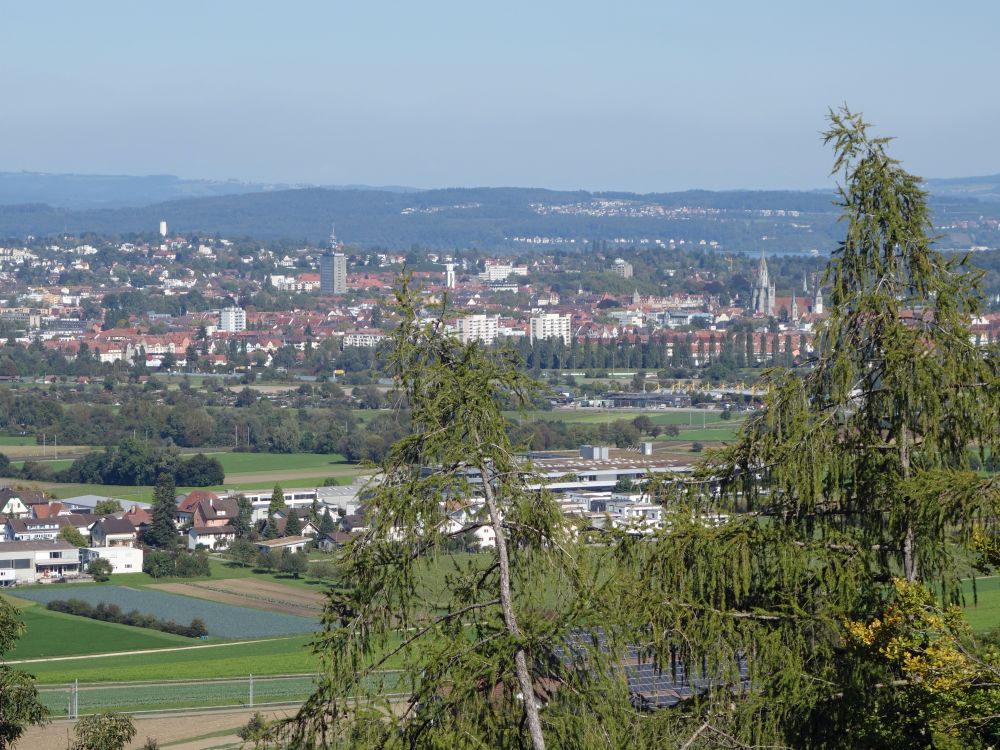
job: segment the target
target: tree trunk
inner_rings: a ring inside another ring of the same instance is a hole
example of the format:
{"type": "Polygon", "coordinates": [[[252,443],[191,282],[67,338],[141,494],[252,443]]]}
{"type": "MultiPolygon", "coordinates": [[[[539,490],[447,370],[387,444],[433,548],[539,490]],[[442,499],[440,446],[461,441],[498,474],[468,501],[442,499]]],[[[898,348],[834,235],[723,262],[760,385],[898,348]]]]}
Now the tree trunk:
{"type": "MultiPolygon", "coordinates": [[[[510,577],[510,567],[506,540],[492,485],[486,469],[482,466],[481,471],[485,501],[490,515],[490,522],[495,534],[500,578],[499,596],[505,625],[513,636],[520,637],[521,633],[513,607],[510,577]]],[[[535,699],[534,687],[524,649],[519,647],[515,653],[515,671],[521,690],[525,714],[534,750],[545,750],[545,740],[542,731],[538,705],[535,699]]]]}
{"type": "MultiPolygon", "coordinates": [[[[907,519],[905,535],[903,542],[903,554],[904,576],[908,582],[915,582],[919,574],[915,546],[915,533],[913,528],[911,515],[912,510],[908,505],[906,509],[907,519]]],[[[907,428],[903,426],[900,431],[899,438],[901,470],[904,481],[910,478],[910,460],[907,428]]]]}

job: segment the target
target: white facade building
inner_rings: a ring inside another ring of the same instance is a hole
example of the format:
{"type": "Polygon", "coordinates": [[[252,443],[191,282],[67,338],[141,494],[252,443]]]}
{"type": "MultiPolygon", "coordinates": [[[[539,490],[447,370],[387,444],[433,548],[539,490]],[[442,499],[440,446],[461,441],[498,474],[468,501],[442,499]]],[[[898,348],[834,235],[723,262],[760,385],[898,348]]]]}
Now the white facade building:
{"type": "Polygon", "coordinates": [[[458,320],[458,331],[460,340],[465,344],[475,341],[479,341],[485,344],[493,344],[497,338],[499,330],[499,315],[476,314],[463,317],[458,320]]]}
{"type": "Polygon", "coordinates": [[[131,573],[142,572],[143,562],[143,550],[138,548],[126,546],[112,546],[108,547],[80,548],[80,563],[84,566],[92,560],[100,558],[108,560],[112,566],[112,574],[131,573]]]}
{"type": "Polygon", "coordinates": [[[220,330],[229,333],[238,333],[246,330],[246,313],[242,308],[236,307],[229,307],[221,310],[220,315],[220,330]]]}
{"type": "Polygon", "coordinates": [[[561,338],[566,346],[570,345],[571,330],[571,316],[548,313],[539,316],[530,318],[530,337],[532,341],[553,338],[561,338]]]}

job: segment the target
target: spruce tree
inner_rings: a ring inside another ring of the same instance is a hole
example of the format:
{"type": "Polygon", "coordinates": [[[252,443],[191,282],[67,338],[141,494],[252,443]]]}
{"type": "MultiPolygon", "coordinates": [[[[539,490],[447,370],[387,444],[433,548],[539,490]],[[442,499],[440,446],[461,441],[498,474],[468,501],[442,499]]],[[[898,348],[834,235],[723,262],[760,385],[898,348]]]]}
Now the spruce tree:
{"type": "Polygon", "coordinates": [[[269,514],[286,508],[285,500],[282,488],[277,483],[273,490],[269,506],[269,514]]]}
{"type": "Polygon", "coordinates": [[[963,256],[946,258],[931,247],[929,210],[919,181],[886,154],[887,139],[872,137],[862,117],[844,110],[832,113],[826,141],[834,146],[846,237],[834,251],[821,283],[829,291],[830,313],[817,329],[815,358],[794,369],[770,372],[764,410],[747,420],[737,443],[711,456],[696,475],[661,484],[668,530],[642,542],[624,538],[614,545],[615,595],[601,600],[601,621],[631,642],[647,644],[654,664],[697,664],[723,684],[740,684],[743,670],[749,690],[707,693],[691,704],[699,718],[689,722],[677,711],[669,735],[679,744],[701,731],[707,743],[728,736],[733,746],[769,745],[824,747],[927,747],[936,734],[966,748],[995,743],[997,724],[988,718],[1000,709],[996,659],[978,659],[958,616],[942,605],[960,601],[959,580],[969,555],[964,549],[979,528],[995,525],[998,484],[969,471],[970,452],[996,452],[1000,435],[1000,396],[996,353],[972,346],[967,326],[979,307],[978,274],[963,256]]]}
{"type": "Polygon", "coordinates": [[[284,529],[284,536],[297,536],[301,534],[302,530],[302,526],[298,516],[294,509],[287,509],[286,523],[284,529]]]}
{"type": "Polygon", "coordinates": [[[175,522],[177,506],[175,495],[176,491],[172,474],[164,472],[159,475],[154,491],[153,502],[151,512],[152,519],[149,527],[144,534],[144,541],[150,546],[162,548],[174,548],[178,542],[178,537],[175,522]]]}
{"type": "Polygon", "coordinates": [[[236,501],[238,506],[238,513],[233,519],[231,525],[233,526],[236,538],[246,539],[250,537],[252,533],[252,502],[242,494],[236,497],[236,501]]]}
{"type": "Polygon", "coordinates": [[[269,512],[263,535],[264,540],[272,540],[278,538],[280,535],[274,514],[269,512]]]}
{"type": "Polygon", "coordinates": [[[337,527],[328,507],[324,512],[318,528],[319,533],[324,534],[331,534],[335,532],[337,527]]]}

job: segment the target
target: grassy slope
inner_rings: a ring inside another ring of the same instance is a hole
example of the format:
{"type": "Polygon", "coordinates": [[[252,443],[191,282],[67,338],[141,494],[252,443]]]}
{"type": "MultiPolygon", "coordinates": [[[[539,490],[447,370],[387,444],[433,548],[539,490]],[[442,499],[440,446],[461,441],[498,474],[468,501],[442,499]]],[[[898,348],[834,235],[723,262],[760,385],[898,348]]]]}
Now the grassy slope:
{"type": "Polygon", "coordinates": [[[65,683],[78,679],[82,682],[95,682],[207,678],[244,676],[250,673],[257,675],[299,673],[315,671],[319,662],[308,650],[312,635],[273,639],[252,643],[240,643],[211,648],[128,655],[113,657],[57,661],[31,664],[29,668],[42,684],[65,683]]]}
{"type": "Polygon", "coordinates": [[[21,613],[28,629],[8,658],[20,659],[160,648],[195,644],[195,640],[152,630],[91,620],[48,610],[34,603],[25,603],[21,613]]]}
{"type": "Polygon", "coordinates": [[[326,471],[343,467],[346,458],[338,454],[313,454],[303,453],[281,454],[255,453],[227,453],[208,453],[221,462],[227,475],[251,472],[278,471],[314,469],[320,474],[326,471]]]}
{"type": "Polygon", "coordinates": [[[22,436],[0,435],[0,446],[13,446],[36,445],[36,438],[33,436],[22,436]]]}
{"type": "Polygon", "coordinates": [[[977,632],[984,633],[1000,626],[1000,576],[992,576],[976,580],[976,599],[973,598],[973,588],[971,580],[965,581],[963,587],[968,605],[965,609],[966,617],[972,629],[977,632]]]}

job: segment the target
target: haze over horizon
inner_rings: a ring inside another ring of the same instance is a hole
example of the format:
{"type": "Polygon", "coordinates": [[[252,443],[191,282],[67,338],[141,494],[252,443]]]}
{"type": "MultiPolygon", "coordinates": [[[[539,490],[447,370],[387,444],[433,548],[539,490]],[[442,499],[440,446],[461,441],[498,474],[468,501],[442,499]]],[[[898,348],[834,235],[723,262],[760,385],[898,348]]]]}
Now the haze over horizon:
{"type": "Polygon", "coordinates": [[[385,2],[341,7],[309,2],[281,8],[260,2],[137,4],[118,1],[92,6],[63,2],[5,7],[8,47],[0,68],[7,86],[0,135],[9,148],[0,158],[0,171],[111,175],[177,175],[187,179],[238,180],[261,183],[437,187],[522,186],[600,191],[663,192],[692,189],[816,189],[830,186],[828,152],[819,138],[827,108],[845,102],[871,120],[879,133],[897,136],[894,152],[916,173],[932,178],[1000,173],[1000,153],[994,135],[1000,104],[991,96],[992,33],[1000,24],[1000,7],[982,0],[949,9],[930,2],[867,5],[851,0],[834,8],[775,1],[763,9],[730,2],[702,8],[634,1],[609,8],[595,2],[510,3],[496,8],[445,1],[413,6],[385,2]]]}

